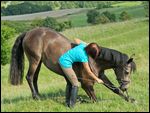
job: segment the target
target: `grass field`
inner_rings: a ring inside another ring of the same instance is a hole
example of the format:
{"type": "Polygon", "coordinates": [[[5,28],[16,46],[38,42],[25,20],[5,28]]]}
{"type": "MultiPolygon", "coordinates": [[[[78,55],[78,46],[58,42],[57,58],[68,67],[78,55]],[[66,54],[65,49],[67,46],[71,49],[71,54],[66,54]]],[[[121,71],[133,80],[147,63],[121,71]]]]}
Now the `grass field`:
{"type": "MultiPolygon", "coordinates": [[[[115,14],[116,16],[117,21],[121,21],[119,19],[120,14],[124,11],[125,11],[129,14],[132,19],[137,18],[141,18],[145,17],[145,11],[143,6],[139,4],[138,5],[134,3],[132,4],[135,4],[131,7],[132,6],[128,7],[126,6],[122,7],[106,8],[98,10],[100,13],[107,11],[111,11],[110,12],[115,14]]],[[[74,27],[80,27],[87,26],[91,25],[87,23],[87,17],[85,12],[88,12],[86,11],[83,12],[75,14],[68,15],[61,17],[56,20],[60,21],[71,20],[73,28],[74,27]]]]}
{"type": "MultiPolygon", "coordinates": [[[[64,78],[50,71],[43,65],[40,72],[38,84],[39,84],[39,89],[41,96],[41,101],[35,101],[32,99],[30,89],[24,77],[24,84],[20,86],[12,86],[8,84],[9,64],[1,67],[1,111],[33,111],[53,111],[57,112],[62,111],[72,112],[75,111],[79,112],[84,111],[88,111],[92,112],[97,111],[109,112],[112,111],[116,112],[125,111],[125,112],[130,111],[139,111],[143,112],[145,111],[149,111],[149,52],[149,20],[143,18],[141,19],[136,19],[128,21],[123,22],[111,23],[103,25],[97,25],[93,26],[81,27],[69,29],[61,33],[70,39],[79,38],[87,42],[97,42],[99,45],[118,50],[129,55],[135,53],[135,57],[134,59],[137,65],[137,71],[132,75],[131,79],[132,81],[129,89],[129,93],[132,97],[136,99],[137,103],[129,103],[125,101],[121,98],[103,86],[98,84],[95,84],[94,88],[98,99],[98,103],[92,103],[88,98],[85,92],[84,92],[80,86],[78,95],[85,99],[89,101],[89,103],[81,103],[77,102],[75,108],[71,109],[65,107],[65,86],[66,84],[64,78]]],[[[106,75],[110,78],[112,82],[118,86],[115,76],[112,70],[106,71],[106,75]]],[[[28,67],[28,63],[26,60],[25,65],[25,75],[28,67]]]]}
{"type": "MultiPolygon", "coordinates": [[[[87,18],[86,13],[89,9],[88,8],[84,8],[84,9],[79,8],[77,9],[68,9],[61,11],[51,11],[38,13],[23,15],[16,16],[12,16],[2,17],[2,20],[11,20],[11,22],[12,24],[18,22],[22,23],[24,25],[26,22],[26,25],[25,26],[30,27],[30,25],[34,19],[40,19],[47,17],[47,16],[56,17],[59,23],[61,21],[70,20],[72,22],[72,26],[75,27],[80,27],[87,26],[91,25],[87,23],[87,18]]],[[[137,18],[141,18],[145,17],[145,12],[144,8],[142,4],[142,2],[138,1],[134,1],[136,2],[126,2],[114,4],[113,5],[112,4],[113,8],[105,8],[98,10],[101,13],[105,11],[110,11],[110,12],[115,14],[117,19],[117,21],[121,21],[119,19],[119,15],[124,11],[128,12],[132,19],[137,18]]]]}
{"type": "Polygon", "coordinates": [[[38,13],[26,14],[19,15],[7,16],[2,16],[1,19],[2,20],[18,21],[25,20],[33,20],[38,18],[39,19],[43,19],[49,16],[50,17],[54,17],[55,18],[60,17],[71,14],[82,12],[87,9],[85,8],[75,8],[73,9],[67,9],[52,11],[47,11],[38,13]]]}
{"type": "Polygon", "coordinates": [[[129,2],[131,1],[127,1],[125,2],[117,3],[110,6],[117,7],[128,7],[137,6],[142,4],[142,1],[135,1],[129,2]]]}

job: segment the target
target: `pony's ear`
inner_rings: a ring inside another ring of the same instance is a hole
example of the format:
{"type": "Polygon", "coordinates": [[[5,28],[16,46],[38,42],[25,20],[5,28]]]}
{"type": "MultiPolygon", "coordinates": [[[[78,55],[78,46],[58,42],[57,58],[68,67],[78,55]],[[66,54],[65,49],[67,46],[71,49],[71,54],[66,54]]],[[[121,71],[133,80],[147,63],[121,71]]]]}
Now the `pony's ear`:
{"type": "Polygon", "coordinates": [[[133,60],[133,58],[130,58],[127,62],[127,64],[131,63],[133,60]]]}

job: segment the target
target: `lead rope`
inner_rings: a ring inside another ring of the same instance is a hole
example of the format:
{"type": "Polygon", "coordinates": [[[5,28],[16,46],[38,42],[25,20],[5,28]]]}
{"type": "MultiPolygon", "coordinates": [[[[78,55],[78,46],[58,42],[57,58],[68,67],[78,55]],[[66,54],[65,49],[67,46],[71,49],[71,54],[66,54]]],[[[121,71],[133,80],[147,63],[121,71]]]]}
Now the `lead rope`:
{"type": "MultiPolygon", "coordinates": [[[[105,85],[109,88],[115,90],[113,89],[117,89],[113,87],[115,86],[105,83],[103,84],[105,85]]],[[[85,79],[78,77],[78,79],[88,81],[92,82],[90,81],[95,82],[94,80],[86,79],[85,79]]]]}
{"type": "MultiPolygon", "coordinates": [[[[113,90],[114,90],[116,89],[117,88],[112,85],[105,83],[104,84],[105,86],[113,90]]],[[[125,90],[127,99],[129,99],[129,97],[131,100],[131,102],[135,102],[135,99],[131,98],[130,98],[129,95],[127,89],[126,92],[125,90]]],[[[94,82],[94,80],[86,79],[81,78],[79,77],[78,79],[87,81],[91,81],[94,82]]],[[[122,93],[124,94],[124,92],[122,93]]],[[[128,101],[130,100],[128,100],[126,100],[128,101]]],[[[119,88],[119,90],[120,90],[120,89],[119,88]]],[[[124,95],[124,96],[125,96],[125,95],[124,95]]]]}

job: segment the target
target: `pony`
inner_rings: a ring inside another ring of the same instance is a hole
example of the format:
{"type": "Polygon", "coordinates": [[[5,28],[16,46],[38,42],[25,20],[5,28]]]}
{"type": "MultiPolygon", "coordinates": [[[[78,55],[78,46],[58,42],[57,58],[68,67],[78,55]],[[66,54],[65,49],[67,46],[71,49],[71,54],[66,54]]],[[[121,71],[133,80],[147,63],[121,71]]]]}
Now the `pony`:
{"type": "MultiPolygon", "coordinates": [[[[71,86],[70,82],[68,80],[62,70],[58,62],[59,57],[63,54],[68,50],[76,46],[76,44],[72,41],[67,38],[63,35],[49,28],[42,27],[36,28],[35,28],[29,31],[25,32],[18,36],[13,46],[11,54],[10,72],[9,76],[9,80],[12,85],[18,85],[22,84],[23,80],[24,72],[24,52],[29,62],[29,66],[28,71],[26,75],[26,79],[31,90],[32,96],[35,100],[40,98],[39,93],[37,81],[38,81],[38,77],[42,62],[49,70],[50,70],[64,77],[67,83],[67,85],[71,86]]],[[[104,81],[104,85],[115,93],[122,97],[123,98],[127,101],[132,101],[135,99],[130,99],[129,96],[124,94],[124,91],[127,91],[130,81],[130,75],[132,70],[135,70],[135,66],[136,66],[133,60],[133,58],[129,58],[127,55],[115,50],[110,49],[102,47],[101,50],[101,54],[100,54],[98,59],[95,60],[91,58],[89,58],[89,65],[92,71],[100,78],[104,81]],[[120,85],[120,87],[119,88],[115,86],[110,81],[106,76],[104,72],[107,69],[113,69],[115,72],[118,81],[120,85]]],[[[73,64],[73,68],[80,82],[83,89],[87,94],[92,101],[97,101],[93,86],[94,86],[95,82],[92,78],[90,78],[84,69],[82,63],[77,62],[73,64]]]]}

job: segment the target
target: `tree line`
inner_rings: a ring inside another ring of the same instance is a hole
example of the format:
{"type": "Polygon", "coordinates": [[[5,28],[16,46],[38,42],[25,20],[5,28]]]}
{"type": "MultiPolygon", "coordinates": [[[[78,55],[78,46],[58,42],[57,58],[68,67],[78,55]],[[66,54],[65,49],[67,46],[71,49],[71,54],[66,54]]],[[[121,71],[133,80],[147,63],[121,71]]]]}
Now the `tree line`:
{"type": "MultiPolygon", "coordinates": [[[[40,12],[45,11],[58,10],[63,9],[80,8],[98,8],[98,9],[111,7],[112,1],[24,1],[20,3],[19,2],[18,0],[18,4],[14,3],[16,4],[9,5],[6,7],[1,7],[1,15],[6,15],[4,16],[11,15],[16,15],[32,13],[40,12]]],[[[12,2],[13,4],[13,1],[12,2]]]]}
{"type": "MultiPolygon", "coordinates": [[[[103,24],[111,22],[116,22],[117,20],[116,15],[115,14],[108,11],[103,12],[101,13],[95,9],[88,11],[87,14],[87,22],[93,24],[101,24],[99,23],[103,24]]],[[[131,15],[127,14],[129,13],[125,11],[122,11],[119,16],[120,21],[123,21],[131,19],[131,15]]]]}

